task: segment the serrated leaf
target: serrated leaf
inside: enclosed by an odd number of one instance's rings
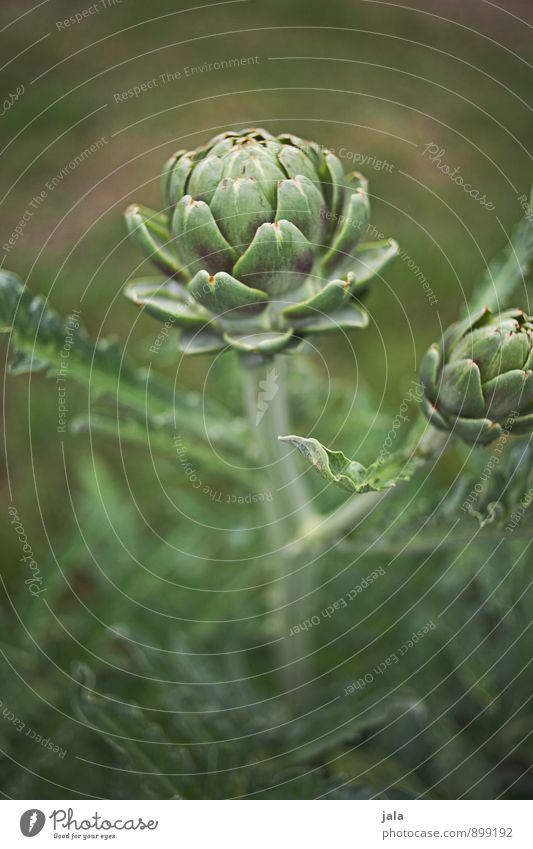
[[[418,439],[410,439],[408,445],[404,449],[386,454],[367,466],[349,458],[341,451],[332,451],[323,446],[317,439],[288,435],[279,438],[297,448],[309,463],[328,481],[351,493],[360,493],[385,490],[395,486],[398,482],[410,480],[417,469],[426,462],[430,454],[418,447]]]
[[[203,394],[189,391],[177,393],[151,371],[138,368],[131,363],[114,339],[90,340],[80,321],[79,314],[73,314],[64,320],[39,297],[33,298],[15,275],[0,271],[0,326],[10,330],[10,341],[15,353],[12,363],[12,374],[41,373],[56,377],[63,374],[66,378],[88,386],[89,402],[105,396],[115,403],[139,412],[147,419],[172,413],[177,427],[184,432],[204,439],[209,438],[212,430],[219,434],[225,444],[240,448],[243,427],[241,421],[230,415],[220,405],[205,401]],[[68,355],[64,355],[66,340],[68,340]]]

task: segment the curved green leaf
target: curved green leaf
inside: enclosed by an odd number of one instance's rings
[[[240,334],[225,332],[224,337],[228,345],[230,345],[236,350],[243,353],[256,353],[270,355],[284,349],[291,339],[293,331],[290,329],[284,332],[280,332],[268,331],[244,334]]]
[[[346,331],[350,330],[366,328],[370,322],[367,313],[362,309],[354,304],[338,310],[329,315],[322,315],[318,313],[313,317],[302,319],[294,320],[295,329],[297,333],[305,334],[314,333],[321,334],[336,333],[342,330]]]
[[[329,314],[347,303],[350,298],[350,281],[340,280],[336,279],[329,282],[318,292],[311,297],[305,300],[286,307],[281,310],[282,315],[290,319],[318,318],[324,314]]]
[[[381,491],[394,487],[398,482],[410,480],[417,469],[433,456],[432,452],[421,447],[416,427],[413,434],[404,448],[394,452],[385,453],[367,467],[355,460],[351,460],[341,451],[332,451],[323,446],[317,439],[300,437],[296,435],[280,436],[279,439],[296,447],[309,463],[328,481],[351,493],[362,493],[370,491]]]
[[[266,306],[268,295],[264,292],[247,286],[225,272],[219,272],[212,276],[205,270],[197,273],[188,288],[190,293],[195,300],[216,315],[222,314],[224,318],[237,319],[249,315],[249,311],[237,312],[245,308],[258,308]]]
[[[162,278],[161,280],[146,279],[134,280],[127,284],[123,291],[124,296],[138,306],[142,307],[148,314],[157,319],[168,322],[180,328],[197,328],[203,326],[210,318],[199,311],[197,305],[188,294],[186,289],[173,281]]]
[[[327,274],[338,266],[344,266],[347,254],[351,253],[360,241],[368,226],[370,211],[368,197],[361,187],[351,195],[346,210],[339,220],[339,225],[332,246],[323,259],[320,266],[324,274]]]
[[[182,269],[173,247],[173,238],[168,227],[168,219],[164,213],[158,213],[146,207],[134,204],[127,208],[124,215],[129,234],[148,258],[161,270],[167,274],[179,276],[182,274]]]
[[[525,212],[524,217],[517,223],[505,247],[495,256],[486,269],[474,289],[468,307],[469,312],[487,306],[496,311],[500,310],[508,304],[519,286],[524,287],[525,279],[529,273],[533,259],[533,228],[530,211],[533,204],[533,190],[528,205],[526,195],[519,197]]]
[[[343,266],[345,271],[350,271],[353,275],[352,292],[357,295],[374,276],[381,274],[392,259],[397,255],[399,248],[398,244],[394,239],[359,244],[352,257],[347,257]]]

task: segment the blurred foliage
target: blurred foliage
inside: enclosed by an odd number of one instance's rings
[[[313,554],[314,587],[306,601],[309,616],[320,620],[303,635],[312,652],[313,681],[298,693],[297,710],[289,711],[277,680],[267,598],[272,564],[259,556],[264,543],[259,503],[231,501],[255,492],[253,483],[225,474],[235,463],[231,448],[214,446],[220,463],[190,452],[200,489],[193,487],[174,449],[181,430],[171,417],[145,439],[146,421],[103,401],[89,424],[87,388],[68,381],[69,434],[58,434],[56,381],[25,371],[6,387],[0,637],[4,671],[0,710],[0,787],[12,798],[206,798],[531,797],[531,520],[527,505],[513,532],[460,509],[488,462],[486,452],[456,447],[432,469],[387,496],[387,508],[373,512],[358,533]],[[275,132],[290,129],[344,152],[344,163],[368,174],[375,226],[398,240],[403,251],[370,301],[371,329],[340,342],[324,342],[310,361],[292,361],[293,432],[309,434],[369,464],[377,456],[416,373],[418,358],[466,304],[474,283],[523,211],[519,198],[531,184],[531,32],[512,15],[528,18],[529,3],[514,0],[502,11],[488,4],[430,1],[417,13],[395,5],[342,1],[327,8],[317,2],[229,3],[190,12],[164,0],[153,10],[139,0],[129,0],[61,32],[56,23],[74,13],[68,0],[55,0],[18,19],[7,31],[5,92],[25,86],[24,94],[3,117],[1,232],[8,238],[38,193],[48,193],[4,262],[65,316],[77,308],[92,340],[118,334],[127,357],[168,377],[169,392],[197,391],[240,416],[238,373],[232,357],[181,362],[170,337],[153,355],[154,325],[118,296],[125,282],[144,270],[126,241],[120,212],[140,194],[156,206],[160,164],[176,147],[194,146],[226,126],[258,123]],[[423,150],[438,143],[444,160],[497,205],[492,215],[439,170]],[[32,596],[22,550],[7,508],[14,505],[41,573],[43,594]],[[326,510],[341,504],[342,494],[305,470],[316,504]],[[233,57],[257,57],[259,61],[221,72],[184,73],[186,68]],[[135,85],[179,70],[182,76],[122,101],[114,97]],[[430,621],[436,625],[383,672],[375,672]],[[377,579],[329,616],[322,613],[379,569]],[[4,0],[1,15],[6,24],[35,4]],[[101,137],[106,142],[72,171],[67,164]],[[419,274],[428,280],[438,303],[430,303]],[[516,301],[531,312],[525,286]]]
[[[485,798],[500,795],[527,798],[532,789],[528,770],[530,709],[528,643],[533,604],[528,564],[529,533],[483,534],[470,512],[460,512],[453,488],[447,493],[446,470],[436,469],[431,482],[418,480],[394,493],[385,515],[375,512],[358,535],[316,552],[313,565],[315,586],[307,603],[314,681],[301,689],[295,710],[289,709],[277,681],[266,595],[271,561],[254,557],[263,545],[261,531],[246,530],[261,521],[256,506],[248,505],[229,534],[205,533],[205,524],[221,525],[221,505],[204,495],[200,521],[189,521],[188,513],[198,516],[197,495],[186,483],[179,488],[181,519],[167,510],[151,533],[114,473],[96,457],[88,463],[82,445],[70,495],[74,520],[40,548],[41,596],[17,588],[26,565],[5,586],[0,646],[7,670],[2,696],[1,746],[6,755],[2,768],[3,791],[14,797],[197,798],[257,797],[262,798],[410,798],[415,796]],[[333,392],[332,408],[357,437],[368,431],[368,421]],[[314,383],[312,365],[295,359],[294,387]],[[25,736],[31,728],[66,752],[63,759]],[[171,486],[177,471],[171,462],[159,472],[161,485]],[[433,628],[408,648],[411,636],[431,622]],[[202,468],[214,491],[225,492],[223,484]],[[326,508],[332,492],[316,490],[315,499]],[[315,399],[307,392],[300,399],[309,416]],[[372,431],[376,444],[386,433],[386,421]],[[454,462],[461,464],[465,449],[457,446]],[[386,664],[388,658],[402,651],[401,663]],[[364,580],[373,573],[379,575],[364,589]]]

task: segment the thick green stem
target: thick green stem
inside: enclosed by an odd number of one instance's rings
[[[311,507],[300,472],[294,461],[294,450],[278,440],[278,435],[290,431],[285,366],[284,360],[279,357],[265,364],[252,366],[242,360],[243,397],[259,470],[265,483],[265,523],[266,557],[272,582],[269,597],[273,635],[279,648],[277,660],[284,689],[295,691],[309,679],[307,656],[309,648],[305,630],[291,637],[291,630],[310,615],[311,595],[313,588],[313,564],[308,564],[304,554],[294,557],[289,554],[291,546],[297,545],[300,529],[315,525],[318,519]]]
[[[269,601],[274,638],[279,648],[278,663],[283,687],[292,694],[291,703],[297,706],[304,683],[309,680],[308,657],[311,653],[307,628],[297,628],[313,615],[312,595],[314,566],[307,559],[313,560],[324,545],[334,543],[344,535],[353,531],[387,496],[390,490],[355,495],[330,515],[317,515],[312,508],[294,459],[294,450],[277,437],[290,432],[285,366],[285,362],[279,357],[261,365],[251,365],[242,358],[243,396],[256,458],[267,490],[264,495],[267,561],[272,580]],[[413,452],[423,462],[429,462],[437,458],[450,439],[449,434],[444,434],[429,426],[413,448]]]
[[[301,550],[318,543],[322,544],[335,541],[344,535],[357,529],[359,525],[392,490],[380,491],[354,495],[345,502],[336,510],[327,515],[321,517],[315,522],[314,527],[308,526],[308,532],[298,544]]]

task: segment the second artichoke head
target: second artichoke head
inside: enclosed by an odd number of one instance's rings
[[[524,435],[533,432],[533,321],[521,309],[509,309],[494,315],[489,308],[484,307],[450,326],[445,332],[440,344],[435,343],[426,352],[421,365],[421,381],[424,387],[423,411],[433,425],[442,430],[449,430],[470,444],[488,444],[506,432],[514,436]]]

